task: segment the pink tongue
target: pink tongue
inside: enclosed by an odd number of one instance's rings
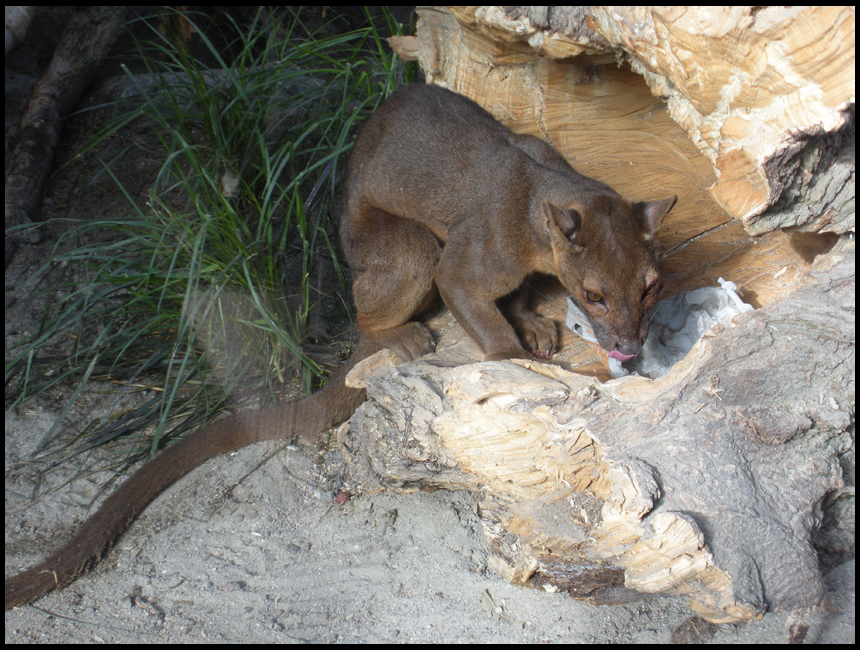
[[[621,353],[616,350],[611,350],[613,351],[608,352],[608,357],[616,359],[622,362],[626,361],[635,357],[637,355],[626,355]]]

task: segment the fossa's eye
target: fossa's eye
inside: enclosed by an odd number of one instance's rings
[[[595,303],[599,303],[603,301],[603,296],[598,293],[586,290],[585,293],[586,299],[590,302]]]
[[[643,300],[657,293],[658,289],[658,282],[653,282],[647,286],[643,294]]]

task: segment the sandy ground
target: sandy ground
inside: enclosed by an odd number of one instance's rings
[[[257,467],[273,446],[260,445],[205,464],[159,497],[123,536],[105,562],[64,590],[45,597],[32,607],[7,612],[5,643],[140,642],[536,642],[665,643],[690,614],[682,599],[659,598],[620,606],[593,606],[559,594],[512,586],[486,570],[487,545],[469,493],[366,494],[339,506],[320,482],[314,458],[287,448]],[[74,482],[27,508],[27,480],[6,479],[6,574],[32,563],[72,532],[87,510],[81,506],[108,477],[103,474]],[[823,641],[853,642],[853,562],[830,577],[843,580],[829,599],[833,610]],[[753,624],[717,626],[711,643],[784,643],[787,614],[769,614]],[[7,417],[7,462],[22,457],[51,424],[51,412],[36,406],[20,417]],[[60,469],[52,481],[71,471]]]

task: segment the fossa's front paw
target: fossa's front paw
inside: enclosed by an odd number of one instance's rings
[[[515,319],[514,326],[525,349],[530,351],[535,357],[546,360],[550,359],[557,350],[558,340],[557,323],[551,319],[542,317],[535,314],[529,314],[525,316],[519,316]]]

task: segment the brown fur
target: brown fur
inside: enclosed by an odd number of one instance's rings
[[[536,137],[513,134],[474,102],[437,86],[413,86],[395,94],[370,118],[357,139],[348,173],[345,217],[341,225],[341,243],[353,273],[358,322],[362,335],[411,359],[432,349],[432,339],[424,327],[412,320],[438,291],[449,309],[490,360],[530,356],[521,346],[546,359],[557,349],[556,324],[527,311],[527,287],[518,291],[531,273],[556,275],[576,302],[588,313],[603,348],[625,355],[637,355],[647,333],[645,314],[657,297],[659,281],[652,236],[677,197],[649,203],[630,203],[604,184],[578,174],[552,147]],[[510,295],[506,320],[496,302]]]
[[[528,311],[528,276],[536,272],[557,276],[575,301],[589,314],[602,346],[625,355],[638,354],[647,331],[645,314],[656,298],[658,277],[651,238],[676,198],[648,203],[630,203],[605,185],[576,173],[556,151],[538,138],[513,134],[472,101],[435,86],[413,86],[393,94],[367,122],[357,139],[348,170],[340,241],[354,276],[353,290],[361,339],[352,356],[319,393],[286,407],[237,414],[200,430],[152,459],[120,486],[67,544],[35,567],[6,580],[6,609],[28,603],[71,581],[90,566],[140,511],[164,488],[210,458],[264,440],[300,438],[314,444],[321,431],[348,418],[364,398],[364,391],[346,388],[343,378],[355,364],[384,345],[409,361],[432,350],[435,342],[425,327],[414,319],[439,295],[460,323],[491,360],[530,356],[520,342],[534,354],[548,359],[557,347],[556,325]],[[498,303],[504,302],[507,318],[501,314]]]

